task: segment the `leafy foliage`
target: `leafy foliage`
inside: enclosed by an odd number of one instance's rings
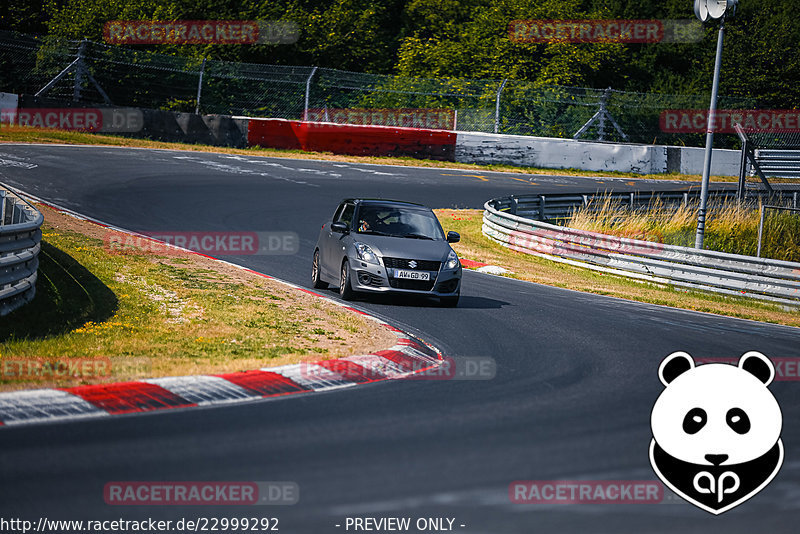
[[[518,19],[694,19],[690,0],[425,0],[20,0],[0,5],[0,28],[31,32],[48,32],[51,36],[101,41],[103,24],[108,20],[176,19],[279,20],[296,22],[300,30],[300,40],[293,44],[223,45],[166,45],[139,47],[174,55],[282,65],[308,65],[381,74],[398,74],[413,78],[426,77],[526,81],[537,87],[561,85],[673,94],[709,94],[718,23],[706,23],[701,42],[665,44],[539,44],[511,42],[508,33],[509,22]],[[792,108],[800,106],[800,23],[795,14],[797,0],[742,0],[735,18],[728,20],[721,86],[722,95],[757,100],[761,107]]]

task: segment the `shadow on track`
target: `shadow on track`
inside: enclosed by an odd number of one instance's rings
[[[404,307],[433,308],[444,308],[436,297],[430,297],[418,295],[392,294],[364,294],[362,293],[355,296],[352,302],[357,303],[361,302],[384,305]],[[481,296],[471,295],[462,295],[456,309],[499,309],[510,304],[508,302]],[[317,290],[324,296],[338,298],[338,291],[335,289],[332,290],[322,291]]]

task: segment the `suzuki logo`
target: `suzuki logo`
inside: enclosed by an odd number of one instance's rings
[[[408,262],[408,266],[413,269],[417,267],[418,264],[417,263],[415,260],[412,260]]]

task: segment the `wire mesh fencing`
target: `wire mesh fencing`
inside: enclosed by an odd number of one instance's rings
[[[492,79],[417,78],[349,72],[337,69],[230,62],[159,54],[140,48],[129,48],[88,41],[70,41],[0,31],[0,91],[41,96],[81,105],[104,104],[165,110],[391,126],[406,126],[479,132],[646,143],[702,146],[705,137],[700,133],[666,132],[660,127],[660,115],[667,110],[708,108],[707,95],[674,95],[576,87],[541,86],[525,81]],[[720,97],[719,108],[752,109],[758,104],[751,100]],[[733,136],[719,136],[718,146],[734,145],[738,140]]]

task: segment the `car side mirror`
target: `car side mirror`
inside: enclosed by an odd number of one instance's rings
[[[345,234],[349,233],[349,229],[346,223],[339,221],[332,223],[330,227],[332,231],[338,233]]]
[[[460,234],[456,232],[450,230],[447,234],[447,242],[450,243],[456,243],[460,241]]]

